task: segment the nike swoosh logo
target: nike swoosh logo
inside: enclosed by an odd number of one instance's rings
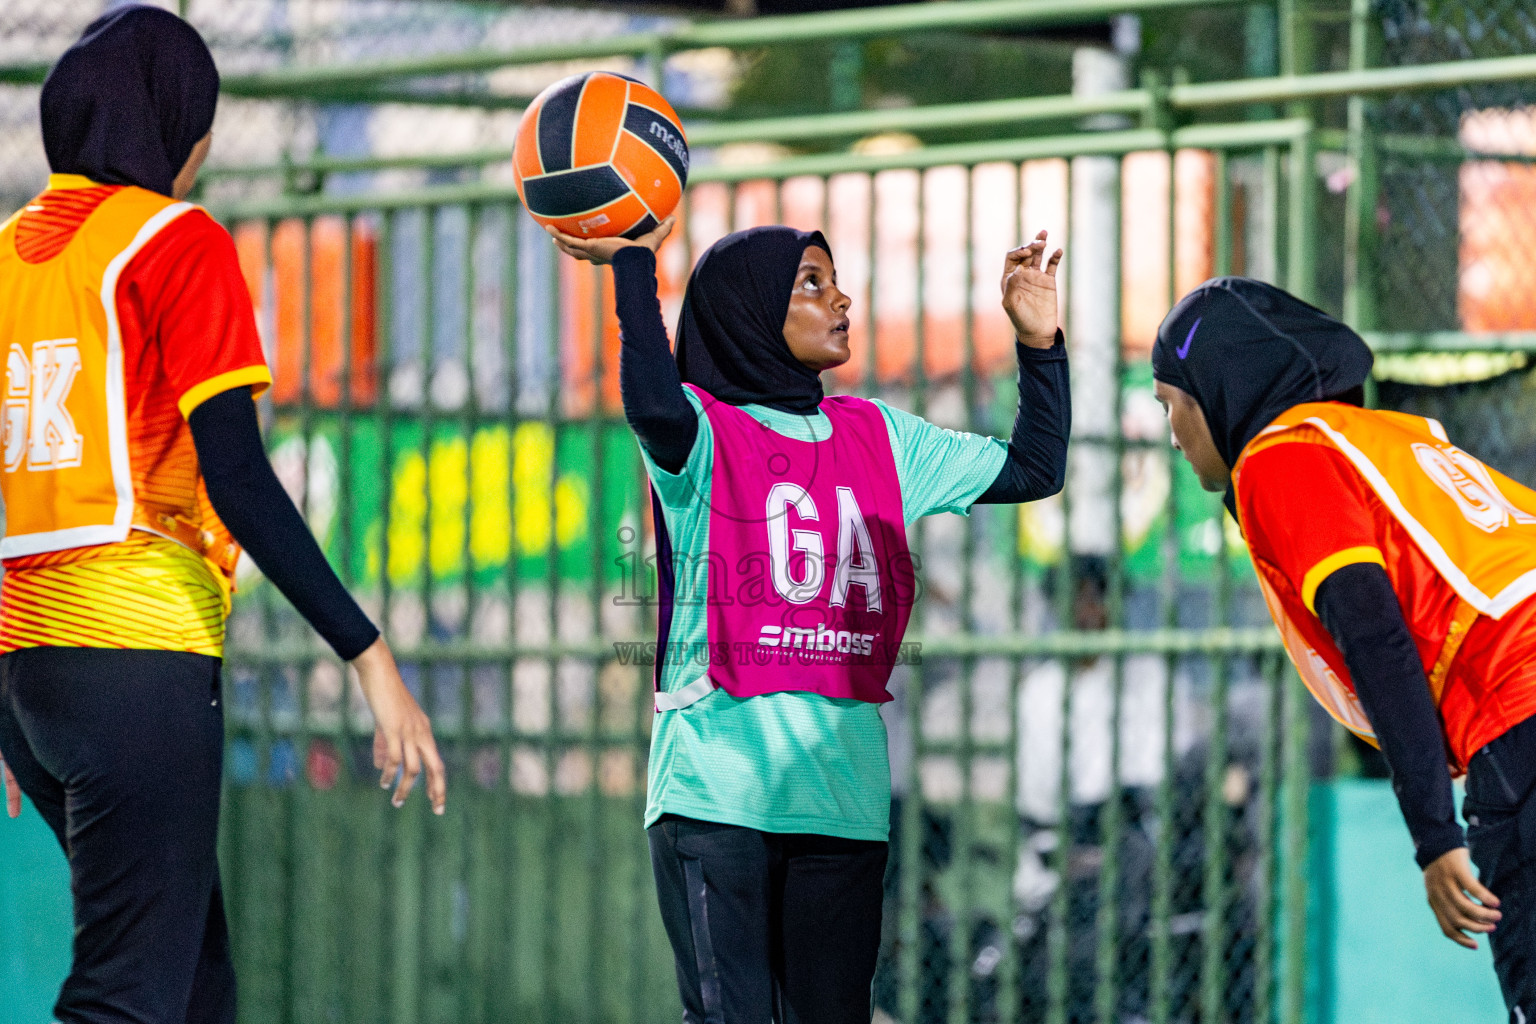
[[[1186,359],[1196,332],[1203,318],[1198,318],[1190,330],[1183,345],[1176,350],[1176,355],[1181,361]]]

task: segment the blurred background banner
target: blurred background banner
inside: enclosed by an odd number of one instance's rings
[[[1202,279],[1235,272],[1272,281],[1348,320],[1377,348],[1376,404],[1435,416],[1474,453],[1523,482],[1536,483],[1536,396],[1527,366],[1536,335],[1536,16],[1527,0],[971,0],[892,6],[772,2],[541,6],[419,0],[189,0],[179,8],[210,39],[226,85],[199,197],[234,233],[277,383],[261,402],[274,465],[335,564],[388,634],[408,682],[434,718],[456,785],[446,818],[388,809],[371,780],[370,721],[356,686],[252,565],[242,566],[225,672],[229,735],[222,855],[247,1024],[675,1021],[679,1012],[641,831],[655,615],[654,548],[638,452],[620,409],[608,272],[561,260],[518,205],[508,156],[521,108],[544,86],[578,70],[609,68],[655,84],[684,117],[695,160],[677,231],[659,255],[664,313],[674,320],[692,258],[727,231],[770,222],[826,231],[852,308],[853,361],[830,375],[831,391],[882,397],[948,427],[1003,434],[1017,402],[1009,332],[996,297],[1003,252],[1045,227],[1066,250],[1062,311],[1074,363],[1074,441],[1064,494],[1032,505],[926,519],[911,530],[924,593],[911,629],[922,658],[897,670],[887,715],[895,796],[877,1020],[903,1022],[1363,1022],[1426,1018],[1425,991],[1459,992],[1437,1020],[1493,1020],[1501,1011],[1491,969],[1438,936],[1380,762],[1312,706],[1283,657],[1235,527],[1170,449],[1146,357],[1163,312]],[[0,829],[0,1005],[42,1021],[68,952],[67,889],[35,819]],[[13,210],[43,187],[37,88],[50,62],[103,7],[101,0],[9,0],[0,10],[0,203]]]

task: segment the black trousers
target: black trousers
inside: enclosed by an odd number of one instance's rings
[[[22,788],[55,833],[69,861],[75,927],[73,964],[54,1011],[60,1024],[234,1024],[235,986],[216,857],[223,741],[219,659],[190,653],[76,648],[32,648],[0,656],[0,750]]]
[[[1468,767],[1463,813],[1468,826],[1468,844],[1481,881],[1499,898],[1502,919],[1489,938],[1504,1000],[1509,1010],[1511,1024],[1536,1024],[1536,717],[1514,727],[1475,754]]]
[[[647,830],[663,921],[672,946],[686,1024],[870,1024],[871,988],[879,946],[887,843],[802,834],[778,834],[666,815]]]

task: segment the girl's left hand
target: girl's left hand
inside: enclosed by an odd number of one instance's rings
[[[675,223],[675,216],[669,216],[650,232],[633,240],[621,237],[580,238],[566,234],[547,224],[544,229],[551,235],[557,248],[571,257],[599,265],[608,264],[619,250],[631,246],[642,246],[655,252],[670,233]]]
[[[1014,327],[1020,342],[1030,347],[1047,348],[1053,346],[1058,324],[1056,275],[1064,252],[1059,248],[1046,260],[1045,256],[1047,232],[1042,229],[1033,242],[1007,253],[1002,281],[1002,304]]]

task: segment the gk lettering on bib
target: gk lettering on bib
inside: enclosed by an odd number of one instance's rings
[[[886,689],[915,596],[915,572],[907,545],[899,484],[884,417],[873,403],[850,397],[826,398],[821,407],[832,429],[829,439],[805,442],[777,433],[743,411],[693,388],[703,402],[714,439],[715,453],[710,490],[708,566],[673,565],[662,526],[657,548],[663,564],[662,633],[657,662],[659,680],[672,602],[689,589],[676,587],[677,576],[707,574],[709,603],[706,613],[709,654],[707,670],[682,699],[658,693],[658,708],[680,707],[717,686],[740,698],[790,690],[878,703],[892,699]]]

